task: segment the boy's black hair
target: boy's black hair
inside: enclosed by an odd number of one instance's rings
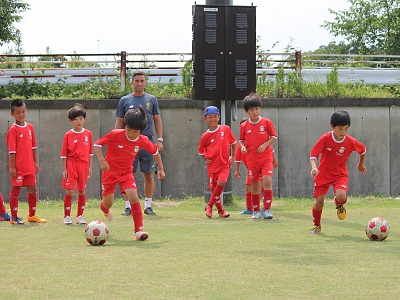
[[[338,126],[344,126],[348,125],[349,126],[351,125],[351,121],[350,116],[348,112],[343,110],[337,110],[339,111],[335,111],[331,116],[330,122],[331,126],[335,127]]]
[[[11,101],[10,106],[11,112],[14,112],[14,108],[17,107],[21,107],[25,105],[25,102],[23,100],[19,99],[16,99]]]
[[[247,96],[244,98],[243,103],[243,107],[245,111],[247,111],[252,108],[256,107],[260,107],[261,109],[261,97],[255,93],[252,92]]]
[[[131,129],[143,131],[146,127],[147,121],[146,113],[144,109],[140,104],[138,109],[130,109],[125,113],[124,118],[124,124],[125,126],[130,128]]]
[[[73,120],[78,117],[81,116],[84,118],[86,118],[86,112],[82,104],[77,103],[69,110],[68,115],[69,120]]]

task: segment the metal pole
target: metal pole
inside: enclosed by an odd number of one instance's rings
[[[124,91],[126,87],[126,51],[122,51],[121,54],[120,72],[120,87],[121,91]]]

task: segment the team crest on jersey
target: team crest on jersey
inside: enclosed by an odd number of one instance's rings
[[[221,131],[220,134],[222,141],[224,138],[225,132]]]
[[[84,145],[86,145],[88,144],[88,136],[85,136],[84,139],[84,143],[83,141]]]
[[[134,152],[135,153],[139,152],[140,148],[139,150],[139,146],[135,146],[134,149],[133,153]]]
[[[31,130],[28,130],[29,135],[29,139],[32,139],[32,135]]]
[[[262,134],[265,134],[265,127],[264,126],[260,126],[260,132],[258,133]]]
[[[345,147],[341,146],[336,154],[336,155],[341,156],[342,156],[345,150]]]

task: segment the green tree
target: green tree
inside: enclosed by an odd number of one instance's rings
[[[19,0],[0,0],[0,46],[6,43],[12,42],[18,45],[22,44],[21,43],[21,36],[20,31],[13,26],[14,23],[19,22],[22,18],[21,13],[29,9],[29,5]]]
[[[375,54],[400,55],[400,0],[348,0],[350,6],[347,10],[337,11],[329,10],[331,14],[335,16],[333,22],[325,21],[322,27],[330,31],[335,36],[343,36],[354,48],[353,53],[364,54]]]

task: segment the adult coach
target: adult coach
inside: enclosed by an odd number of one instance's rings
[[[153,122],[158,137],[157,142],[158,151],[161,152],[163,149],[163,129],[158,102],[155,96],[144,92],[146,84],[146,77],[144,71],[135,71],[132,76],[132,80],[131,82],[134,89],[133,93],[122,97],[119,101],[116,112],[116,119],[115,129],[124,128],[124,114],[130,109],[138,109],[140,104],[145,109],[147,118],[146,128],[140,134],[147,136],[154,144],[153,133]],[[144,213],[148,215],[155,215],[155,212],[151,209],[151,204],[154,191],[154,180],[155,164],[153,155],[143,149],[140,150],[133,163],[134,168],[133,172],[136,172],[139,162],[140,164],[140,170],[144,176],[144,195],[145,193]],[[131,210],[129,201],[125,201],[126,207],[122,215],[131,215]]]

